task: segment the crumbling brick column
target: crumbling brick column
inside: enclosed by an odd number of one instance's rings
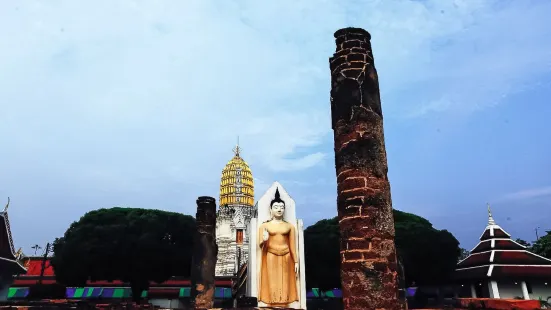
[[[197,204],[196,223],[197,229],[194,237],[193,254],[191,276],[191,297],[193,305],[196,309],[211,309],[214,305],[215,279],[215,268],[218,252],[215,233],[216,221],[216,206],[214,198],[202,196],[197,199]]]
[[[330,61],[332,87],[331,94],[332,127],[334,131],[335,155],[338,197],[337,201],[341,240],[341,279],[345,309],[405,309],[405,304],[398,299],[397,274],[397,264],[394,237],[395,232],[391,201],[390,186],[387,176],[387,162],[383,130],[383,118],[379,90],[378,77],[374,65],[369,32],[358,28],[344,28],[335,33],[337,49]]]

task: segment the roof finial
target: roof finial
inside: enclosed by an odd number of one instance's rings
[[[233,151],[235,155],[235,156],[239,157],[240,155],[241,148],[239,146],[239,135],[237,138],[237,144],[235,148],[234,147]]]
[[[3,211],[3,212],[7,212],[9,206],[10,200],[9,196],[8,199],[8,200],[6,205]]]
[[[488,224],[491,225],[495,225],[495,222],[492,216],[490,205],[491,204],[487,203],[487,207],[488,211],[489,220]]]

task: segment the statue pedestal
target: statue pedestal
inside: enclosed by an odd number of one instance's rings
[[[296,232],[295,237],[296,251],[298,258],[299,267],[297,279],[297,294],[299,300],[285,306],[284,308],[297,309],[306,309],[306,287],[305,274],[303,220],[296,220],[295,211],[295,202],[278,182],[275,182],[267,191],[257,203],[257,217],[250,220],[249,225],[249,240],[250,248],[248,261],[247,288],[247,295],[251,297],[259,297],[259,291],[260,273],[262,261],[262,254],[258,238],[258,230],[261,224],[270,220],[270,203],[274,197],[277,188],[281,198],[285,203],[285,210],[284,221],[293,225]],[[268,305],[259,300],[258,305],[259,308],[265,307],[276,308],[276,307]]]

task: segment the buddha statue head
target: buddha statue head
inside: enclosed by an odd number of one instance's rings
[[[280,195],[279,190],[280,189],[276,188],[275,196],[273,200],[271,201],[270,205],[270,209],[271,219],[283,220],[283,216],[285,211],[285,202],[281,199]]]

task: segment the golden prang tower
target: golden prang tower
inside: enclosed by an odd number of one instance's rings
[[[251,170],[248,165],[240,156],[240,148],[238,144],[233,150],[235,155],[227,164],[222,171],[222,175],[220,187],[220,199],[219,204],[220,206],[229,205],[242,205],[252,207],[254,206],[254,182]]]
[[[241,149],[238,143],[234,150],[234,156],[226,165],[222,171],[220,190],[220,194],[219,209],[217,213],[216,230],[216,236],[218,248],[216,271],[216,276],[234,276],[238,270],[248,258],[249,248],[248,231],[247,231],[250,220],[255,215],[254,190],[254,182],[251,170],[246,162],[240,157]]]

